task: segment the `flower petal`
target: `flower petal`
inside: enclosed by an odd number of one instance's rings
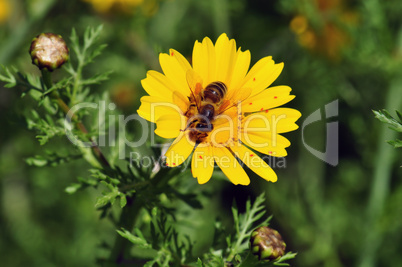
[[[174,91],[172,95],[172,100],[174,104],[178,106],[183,113],[184,114],[187,110],[189,106],[189,102],[188,98],[182,95],[179,91]]]
[[[227,85],[228,87],[228,91],[235,90],[240,88],[240,84],[244,79],[246,75],[250,65],[251,57],[249,50],[242,52],[240,47],[237,52],[237,56],[236,63],[235,62],[231,80],[229,81]]]
[[[274,108],[282,105],[292,100],[295,96],[290,94],[291,88],[287,86],[278,86],[274,87],[268,88],[248,99],[242,103],[242,112],[251,112],[262,111]]]
[[[253,89],[251,96],[253,96],[265,89],[273,83],[277,78],[280,74],[282,70],[284,65],[283,63],[275,64],[271,57],[266,57],[261,59],[252,67],[240,86],[241,87],[249,87]]]
[[[175,167],[178,166],[184,162],[189,156],[193,150],[195,145],[195,143],[189,140],[188,141],[187,135],[183,132],[181,132],[181,133],[175,140],[169,148],[165,154],[166,158],[166,165],[171,167]]]
[[[287,156],[286,147],[290,146],[290,142],[284,137],[280,135],[272,135],[266,132],[266,135],[247,132],[249,133],[242,133],[240,140],[249,147],[261,153],[277,157],[282,157]]]
[[[149,121],[154,122],[160,118],[160,116],[168,114],[182,114],[182,112],[178,106],[172,103],[168,102],[167,103],[165,99],[159,97],[149,96],[145,96],[141,98],[141,105],[137,112],[139,116]]]
[[[288,108],[275,108],[277,109],[267,110],[251,114],[246,117],[242,119],[242,127],[244,131],[265,132],[269,132],[272,134],[282,133],[292,131],[299,127],[294,123],[300,118],[301,114],[300,112],[294,109]]]
[[[227,114],[234,109],[230,109],[224,114],[218,115],[213,123],[214,128],[208,136],[208,142],[215,146],[227,146],[231,144],[235,140],[238,138],[239,131],[238,124],[239,126],[241,121],[236,115],[236,111],[234,110],[233,114],[229,115]]]
[[[198,184],[203,184],[209,181],[212,175],[214,167],[214,157],[212,153],[212,148],[208,146],[197,146],[193,154],[191,168],[193,177],[198,179]]]
[[[158,72],[152,70],[147,72],[147,77],[141,81],[141,83],[145,91],[151,96],[159,97],[164,98],[165,101],[171,101],[172,92],[175,91],[175,86],[170,79],[169,79],[164,75]]]
[[[238,185],[236,184],[247,185],[250,183],[250,180],[246,173],[240,164],[232,154],[226,147],[213,147],[213,152],[215,157],[215,161],[222,171],[228,178],[233,184]]]
[[[219,36],[216,42],[215,46],[216,56],[216,80],[228,84],[232,76],[235,64],[237,57],[236,48],[236,44],[234,39],[229,40],[226,34],[224,33]]]
[[[193,65],[194,71],[200,75],[203,79],[203,87],[216,80],[216,68],[215,53],[215,49],[213,44],[211,40],[206,36],[200,44],[198,41],[195,42],[193,52]]]
[[[239,159],[247,165],[251,170],[264,179],[268,181],[275,182],[277,181],[277,176],[276,174],[268,164],[252,151],[243,145],[237,144],[239,145],[232,146],[231,149]]]
[[[155,130],[155,134],[156,134],[164,138],[176,138],[181,132],[181,130],[184,130],[186,126],[187,117],[177,113],[173,114],[169,114],[160,116],[156,121],[157,127]]]
[[[191,68],[189,64],[183,63],[182,54],[181,56],[178,52],[174,52],[172,56],[164,53],[159,54],[159,58],[160,64],[165,76],[171,80],[175,87],[173,91],[178,91],[185,96],[190,96],[190,91],[188,87],[186,79],[186,75],[187,71]]]

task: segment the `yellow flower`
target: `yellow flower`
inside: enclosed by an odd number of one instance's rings
[[[287,86],[278,86],[267,88],[276,80],[283,68],[283,63],[275,64],[271,57],[262,58],[249,70],[251,56],[249,51],[242,51],[236,48],[235,40],[229,40],[226,34],[222,34],[214,45],[207,36],[201,43],[196,40],[193,51],[193,66],[176,50],[171,49],[168,54],[161,53],[159,59],[164,74],[154,71],[148,71],[147,76],[142,82],[142,86],[149,95],[142,97],[138,114],[146,120],[156,123],[155,133],[164,138],[176,138],[165,154],[167,166],[173,167],[180,166],[192,153],[191,169],[193,175],[201,185],[211,178],[215,162],[233,184],[249,185],[250,180],[239,161],[241,161],[265,180],[275,182],[277,178],[276,174],[266,162],[257,155],[255,151],[271,156],[282,157],[288,155],[285,149],[291,143],[280,134],[298,129],[295,122],[301,115],[299,111],[288,108],[277,108],[293,99],[294,95],[290,95],[291,88]]]
[[[0,0],[0,24],[1,24],[7,20],[9,18],[11,10],[10,9],[10,4],[8,0]]]
[[[334,61],[340,60],[342,55],[341,53],[344,48],[351,44],[352,38],[345,29],[347,27],[355,27],[357,23],[358,17],[357,13],[348,9],[344,0],[315,0],[309,2],[312,10],[316,10],[314,19],[306,17],[309,12],[305,12],[302,8],[297,15],[290,21],[290,28],[297,36],[299,44],[311,51],[325,56]],[[318,25],[313,24],[314,20]]]
[[[117,6],[123,11],[129,11],[130,8],[133,8],[138,6],[142,4],[144,0],[83,0],[83,1],[91,3],[94,8],[97,12],[103,13],[107,12],[115,6]]]

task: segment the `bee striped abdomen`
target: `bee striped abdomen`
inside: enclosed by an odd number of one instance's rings
[[[211,83],[204,89],[203,94],[203,99],[204,101],[208,101],[215,104],[221,102],[225,95],[226,95],[227,89],[226,85],[222,82],[218,82],[213,82]]]

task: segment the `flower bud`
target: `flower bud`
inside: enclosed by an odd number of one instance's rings
[[[31,56],[33,64],[39,67],[39,69],[47,69],[49,72],[61,67],[68,59],[69,57],[69,51],[67,46],[65,42],[61,36],[51,33],[42,33],[33,39],[30,48],[29,52]]]
[[[258,256],[259,260],[275,260],[283,256],[285,252],[286,245],[281,236],[277,231],[266,226],[262,226],[254,230],[251,235],[250,240],[250,246],[253,254]]]

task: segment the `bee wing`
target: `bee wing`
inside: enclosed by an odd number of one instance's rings
[[[252,92],[252,88],[240,88],[242,89],[238,89],[236,92],[232,93],[232,94],[231,98],[229,98],[233,104],[238,104],[238,103],[243,101],[248,98],[251,94]]]
[[[190,89],[193,93],[194,94],[196,94],[197,84],[200,84],[201,88],[202,86],[202,80],[200,76],[192,69],[189,69],[186,73],[186,77],[188,85]]]
[[[250,96],[252,92],[252,88],[241,88],[241,89],[234,91],[230,92],[228,97],[227,104],[222,105],[220,110],[219,113],[220,114],[224,113],[227,110],[238,105],[239,104]]]
[[[177,105],[183,113],[186,112],[187,109],[189,105],[189,100],[179,92],[178,91],[174,91],[172,94],[172,97],[173,103]]]
[[[192,97],[196,103],[197,107],[198,111],[200,107],[200,98],[199,96],[202,90],[202,80],[200,76],[192,69],[189,69],[186,74],[186,76],[187,82],[192,94]]]

